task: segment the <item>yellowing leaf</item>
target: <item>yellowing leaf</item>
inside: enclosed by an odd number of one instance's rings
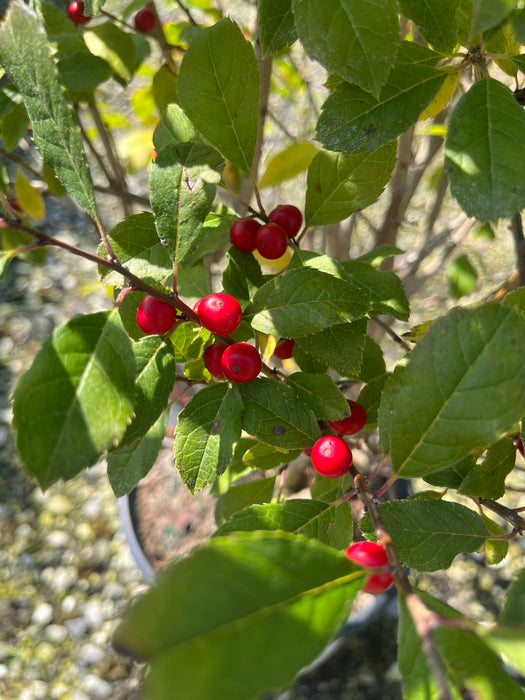
[[[432,101],[420,115],[418,121],[422,121],[435,116],[445,108],[449,102],[459,82],[459,72],[453,72],[448,75]]]
[[[286,252],[280,258],[274,259],[267,259],[260,255],[258,251],[254,251],[253,255],[257,260],[260,264],[270,268],[275,272],[279,272],[285,268],[289,263],[292,256],[289,247]]]
[[[45,204],[43,199],[39,192],[32,186],[30,182],[21,171],[19,171],[15,182],[15,191],[18,202],[23,211],[27,213],[33,219],[40,221],[45,218]]]
[[[277,154],[270,159],[262,176],[259,182],[259,188],[263,188],[277,185],[288,179],[291,179],[307,169],[318,150],[313,144],[298,142],[290,146]]]
[[[153,147],[153,130],[141,129],[136,130],[132,130],[120,138],[117,144],[117,149],[120,157],[127,161],[132,172],[135,172],[145,167],[151,158]]]

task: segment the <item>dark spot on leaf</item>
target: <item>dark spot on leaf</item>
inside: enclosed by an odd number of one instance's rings
[[[376,127],[375,124],[371,123],[364,129],[364,133],[366,136],[370,136],[372,134],[376,131]]]
[[[322,188],[320,183],[315,183],[315,190],[317,193],[321,193],[322,192]]]
[[[284,426],[280,426],[278,425],[273,427],[273,433],[277,435],[280,435],[286,433],[286,429]]]

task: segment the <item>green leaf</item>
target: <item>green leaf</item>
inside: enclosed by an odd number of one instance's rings
[[[457,44],[457,29],[455,19],[457,0],[441,0],[438,4],[430,0],[400,0],[400,8],[403,15],[413,21],[418,27],[422,35],[432,48],[445,54],[451,54]]]
[[[449,689],[454,692],[453,697],[502,698],[516,700],[523,700],[523,690],[505,671],[500,657],[478,636],[457,626],[444,624],[436,627],[431,634],[447,677]],[[429,668],[427,658],[422,648],[422,642],[415,629],[414,624],[403,598],[400,598],[400,618],[398,662],[403,680],[403,696],[409,698],[439,698],[441,693],[435,678]],[[459,618],[459,614],[435,599],[419,593],[425,602],[430,601],[440,615]]]
[[[179,414],[174,446],[175,462],[183,480],[193,494],[224,472],[232,457],[234,444],[239,439],[241,432],[241,417],[242,403],[236,386],[229,386],[226,382],[204,387],[195,394]]]
[[[355,259],[354,261],[368,264],[375,268],[379,267],[383,262],[391,257],[402,254],[405,252],[396,246],[385,245],[381,245],[362,255]]]
[[[178,100],[177,87],[177,77],[167,65],[161,65],[153,77],[152,86],[152,95],[159,112],[164,113],[167,108]],[[191,137],[183,140],[192,141]]]
[[[384,524],[392,539],[395,550],[403,564],[419,571],[434,571],[440,569],[447,569],[457,554],[475,551],[481,547],[489,536],[481,516],[472,510],[461,504],[439,500],[416,498],[388,502],[378,505],[379,512]],[[359,527],[366,536],[374,536],[374,527],[368,513],[359,522]]]
[[[488,532],[492,535],[494,535],[500,539],[489,539],[485,542],[484,551],[487,564],[492,565],[498,564],[507,556],[509,548],[509,543],[508,539],[501,539],[506,537],[506,532],[502,527],[482,513],[483,520]]]
[[[93,219],[97,218],[93,184],[84,151],[79,125],[70,104],[66,101],[63,90],[58,81],[55,65],[50,55],[46,35],[33,12],[23,2],[13,2],[0,28],[0,62],[12,83],[16,86],[23,98],[32,127],[33,139],[45,163],[54,168],[58,178],[73,198]]]
[[[245,319],[251,322],[252,327],[256,330],[286,338],[297,338],[317,332],[327,327],[358,319],[365,315],[369,307],[369,299],[362,289],[350,281],[341,279],[312,268],[303,267],[288,270],[263,285],[254,296],[253,303],[246,311]]]
[[[29,119],[24,103],[16,104],[3,116],[1,124],[1,131],[2,137],[5,143],[5,148],[7,152],[13,151],[18,145],[20,141],[24,136],[29,126]]]
[[[484,460],[481,464],[476,465],[466,476],[458,490],[462,494],[467,496],[493,499],[497,499],[503,496],[505,492],[505,479],[514,466],[516,458],[516,450],[511,438],[506,437],[498,441],[488,449]]]
[[[119,443],[132,416],[134,406],[135,376],[135,363],[131,344],[115,311],[78,316],[58,328],[45,342],[28,371],[23,375],[14,392],[13,413],[19,454],[30,475],[36,477],[42,488],[46,488],[59,479],[69,479],[85,468],[92,466],[103,453]]]
[[[109,64],[116,75],[124,85],[131,80],[138,66],[137,50],[132,35],[124,31],[114,23],[108,21],[84,31],[84,39],[91,53],[103,59]]]
[[[258,7],[259,17],[258,21],[260,36],[260,41],[263,51],[263,58],[276,53],[293,44],[297,38],[297,34],[292,7],[292,0],[261,0]]]
[[[324,374],[328,368],[328,363],[318,359],[312,355],[304,351],[296,341],[293,354],[294,360],[301,370],[309,373]]]
[[[449,283],[449,289],[452,297],[458,299],[473,292],[476,286],[478,278],[477,272],[466,254],[460,254],[447,268],[447,276]]]
[[[254,469],[263,470],[269,470],[281,465],[286,464],[296,458],[301,454],[302,450],[287,450],[260,442],[255,442],[255,444],[243,453],[242,460],[246,465]]]
[[[335,73],[344,79],[377,96],[385,83],[395,59],[399,43],[399,23],[397,2],[393,0],[386,0],[374,6],[372,12],[368,0],[293,0],[293,9],[299,38],[309,56],[320,63],[330,72]]]
[[[86,16],[94,16],[98,14],[105,3],[105,0],[85,0],[85,12]]]
[[[333,326],[317,333],[301,338],[297,338],[293,356],[296,357],[296,347],[308,353],[313,357],[326,363],[342,376],[355,378],[359,377],[362,366],[366,340],[367,324],[366,318],[356,321]]]
[[[525,207],[525,183],[521,175],[521,164],[525,158],[525,113],[514,97],[511,91],[497,80],[488,77],[476,82],[460,100],[452,113],[445,143],[445,168],[450,182],[451,192],[466,213],[482,221],[506,218]]]
[[[57,66],[62,83],[67,89],[76,91],[83,90],[93,90],[100,84],[109,79],[112,73],[112,68],[105,60],[86,51],[76,51],[63,56],[59,59]]]
[[[231,518],[235,513],[252,504],[267,503],[272,500],[274,491],[276,476],[266,478],[258,479],[231,486],[229,490],[218,498],[215,510],[215,519],[217,524],[220,525]]]
[[[506,599],[499,617],[499,624],[511,627],[525,627],[525,569],[522,569],[513,581],[507,592]]]
[[[157,460],[165,434],[168,423],[169,411],[165,411],[145,434],[128,443],[124,444],[117,450],[108,454],[107,461],[108,477],[115,496],[121,497],[129,493],[133,488],[150,470]]]
[[[267,164],[264,172],[258,184],[259,189],[278,185],[287,180],[295,177],[307,169],[310,165],[315,155],[319,150],[314,144],[307,142],[295,142],[272,157]]]
[[[471,470],[476,466],[475,458],[471,455],[469,455],[452,466],[445,469],[428,474],[423,477],[426,482],[437,487],[450,488],[458,488]]]
[[[191,266],[183,265],[178,268],[177,273],[177,286],[178,294],[182,297],[196,301],[212,293],[208,270],[204,261],[200,261]]]
[[[322,108],[322,112],[317,125],[317,137],[324,147],[330,150],[352,153],[363,151],[371,152],[392,141],[407,130],[412,124],[416,123],[420,114],[435,96],[447,76],[446,72],[435,67],[440,57],[430,49],[405,40],[401,45],[396,63],[378,97],[366,92],[357,85],[348,83],[341,83],[328,98]]]
[[[351,604],[362,583],[361,571],[343,555],[312,540],[279,533],[240,533],[233,537],[215,538],[185,559],[172,566],[159,576],[154,587],[137,602],[116,632],[114,642],[119,650],[152,664],[145,681],[144,694],[151,700],[172,700],[174,687],[184,700],[238,700],[260,697],[268,690],[281,688],[291,683],[296,673],[317,655],[345,621]],[[257,663],[246,662],[246,648]]]
[[[233,211],[223,204],[216,204],[213,209],[206,217],[201,230],[196,238],[195,242],[184,262],[185,265],[192,265],[203,258],[206,255],[217,252],[231,244],[229,230],[234,217]]]
[[[172,273],[172,265],[167,251],[159,239],[152,214],[148,212],[143,212],[128,217],[115,226],[107,235],[111,247],[120,263],[129,271],[146,282],[161,290],[165,289],[161,283]],[[99,267],[99,273],[106,284],[122,287],[123,283],[121,275],[106,268]],[[102,244],[99,248],[99,255],[104,256],[107,254]]]
[[[512,29],[517,41],[521,44],[525,44],[525,7],[517,12],[515,14],[512,19]]]
[[[339,420],[347,414],[348,410],[348,405],[346,399],[331,377],[327,375],[311,374],[300,372],[296,372],[286,378],[286,383],[293,388],[306,405],[311,408],[319,420]]]
[[[525,370],[521,350],[525,341],[525,317],[512,307],[495,304],[487,304],[481,308],[455,309],[435,322],[411,352],[408,365],[402,373],[395,372],[386,385],[379,417],[380,436],[383,446],[388,445],[394,469],[407,477],[423,476],[453,464],[469,454],[472,450],[488,446],[510,431],[525,413]]]
[[[191,43],[181,64],[178,82],[179,97],[181,105],[197,128],[210,143],[244,172],[250,173],[253,159],[258,128],[259,92],[259,74],[253,49],[250,43],[245,40],[239,27],[230,19],[223,19],[215,25],[201,31]]]
[[[376,201],[389,181],[395,165],[397,153],[397,144],[393,142],[370,153],[346,154],[321,151],[315,156],[308,170],[307,187],[305,207],[305,227],[315,226],[342,221],[359,209],[363,209]]]
[[[148,336],[133,344],[133,350],[135,357],[136,376],[135,381],[135,414],[122,439],[121,444],[128,444],[143,436],[159,418],[165,409],[175,381],[176,372],[173,347],[171,343],[158,336]]]
[[[199,135],[194,126],[178,104],[169,104],[162,116],[154,132],[153,139],[154,146],[158,153],[164,148],[169,145],[176,145],[182,143],[199,142]]]
[[[170,257],[177,263],[185,261],[201,243],[207,232],[203,228],[203,223],[210,211],[216,194],[216,184],[220,178],[219,173],[212,168],[221,166],[221,159],[218,153],[209,147],[201,144],[190,143],[166,146],[158,155],[151,167],[150,178],[151,201],[159,237],[164,240]]]
[[[287,449],[303,449],[311,446],[320,436],[318,422],[312,410],[304,404],[293,389],[281,383],[268,378],[258,378],[250,382],[238,385],[243,404],[242,427],[247,433],[268,444]]]
[[[367,416],[366,429],[376,427],[378,420],[378,412],[381,400],[382,393],[385,384],[390,374],[385,373],[369,381],[363,388],[360,393],[357,401],[366,410]]]
[[[232,246],[226,255],[227,266],[223,274],[223,280],[224,291],[233,296],[241,302],[251,300],[257,291],[264,283],[264,278],[259,264],[253,255],[244,253]]]
[[[505,21],[515,8],[516,4],[515,0],[472,0],[472,26],[471,30],[474,35],[481,34]]]
[[[371,313],[376,315],[387,314],[404,321],[408,321],[410,313],[409,303],[400,278],[390,270],[378,270],[369,265],[353,260],[341,262],[347,277],[363,286],[369,291],[371,300]]]
[[[293,498],[282,503],[276,503],[250,506],[234,514],[232,518],[219,527],[213,536],[223,536],[234,532],[264,530],[271,531],[280,530],[298,535],[304,535],[336,549],[342,549],[348,547],[349,541],[348,528],[352,526],[348,523],[342,539],[336,531],[339,517],[345,512],[349,514],[348,503],[335,507],[321,501],[308,499],[297,499]]]

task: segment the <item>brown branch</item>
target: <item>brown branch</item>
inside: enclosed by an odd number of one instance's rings
[[[503,519],[510,523],[520,536],[525,530],[525,519],[518,514],[519,509],[515,509],[509,508],[491,499],[477,498],[479,499],[474,499],[480,506],[484,506],[501,517]]]
[[[516,259],[516,266],[518,274],[518,286],[525,286],[525,240],[521,215],[518,211],[517,213],[512,216],[510,226],[513,235]]]

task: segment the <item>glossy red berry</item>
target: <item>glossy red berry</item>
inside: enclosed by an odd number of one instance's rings
[[[332,478],[337,478],[345,475],[348,471],[352,463],[352,453],[348,445],[342,437],[330,435],[327,435],[317,440],[312,449],[311,459],[314,467],[321,475]]]
[[[138,307],[136,317],[137,323],[140,329],[145,333],[149,335],[162,335],[168,332],[174,325],[176,318],[176,311],[174,307],[155,297],[147,295],[141,301]]]
[[[278,224],[284,229],[288,237],[292,238],[298,233],[302,225],[303,219],[301,211],[293,205],[278,205],[269,215],[270,221]]]
[[[153,10],[148,7],[144,7],[135,15],[134,19],[134,23],[137,30],[144,33],[148,33],[152,31],[156,24],[156,16]]]
[[[259,353],[255,347],[247,343],[240,342],[231,345],[226,349],[222,355],[221,362],[222,369],[226,378],[235,382],[247,382],[256,378],[260,372],[262,364]]]
[[[239,219],[234,222],[230,228],[230,239],[235,248],[243,252],[249,253],[254,251],[256,246],[255,241],[255,235],[261,226],[255,219]]]
[[[206,366],[211,375],[217,378],[225,378],[221,363],[221,359],[224,352],[228,347],[228,345],[224,343],[214,343],[206,348],[203,354],[203,358]]]
[[[82,25],[87,23],[91,20],[91,16],[84,16],[84,4],[83,0],[76,0],[68,5],[68,16],[74,23],[78,25]]]
[[[235,331],[240,325],[242,318],[242,310],[239,303],[233,296],[222,293],[216,293],[206,296],[198,302],[195,309],[202,325],[215,334],[222,335],[227,335]]]
[[[288,243],[288,236],[282,227],[275,223],[271,222],[260,227],[255,235],[255,245],[259,253],[266,259],[276,259],[281,257],[286,251]]]
[[[354,562],[366,568],[378,568],[387,566],[389,562],[385,549],[380,543],[368,541],[362,541],[354,543],[348,547],[345,553],[348,558]],[[369,593],[378,594],[387,590],[393,582],[393,576],[388,572],[371,574],[366,580],[363,590]]]
[[[350,408],[350,414],[338,421],[327,421],[328,424],[333,431],[341,435],[351,435],[360,431],[366,423],[367,419],[367,415],[366,411],[359,403],[349,400],[347,402]]]
[[[293,349],[295,344],[295,340],[291,339],[281,339],[276,346],[273,354],[277,357],[282,360],[291,358],[293,354]]]

